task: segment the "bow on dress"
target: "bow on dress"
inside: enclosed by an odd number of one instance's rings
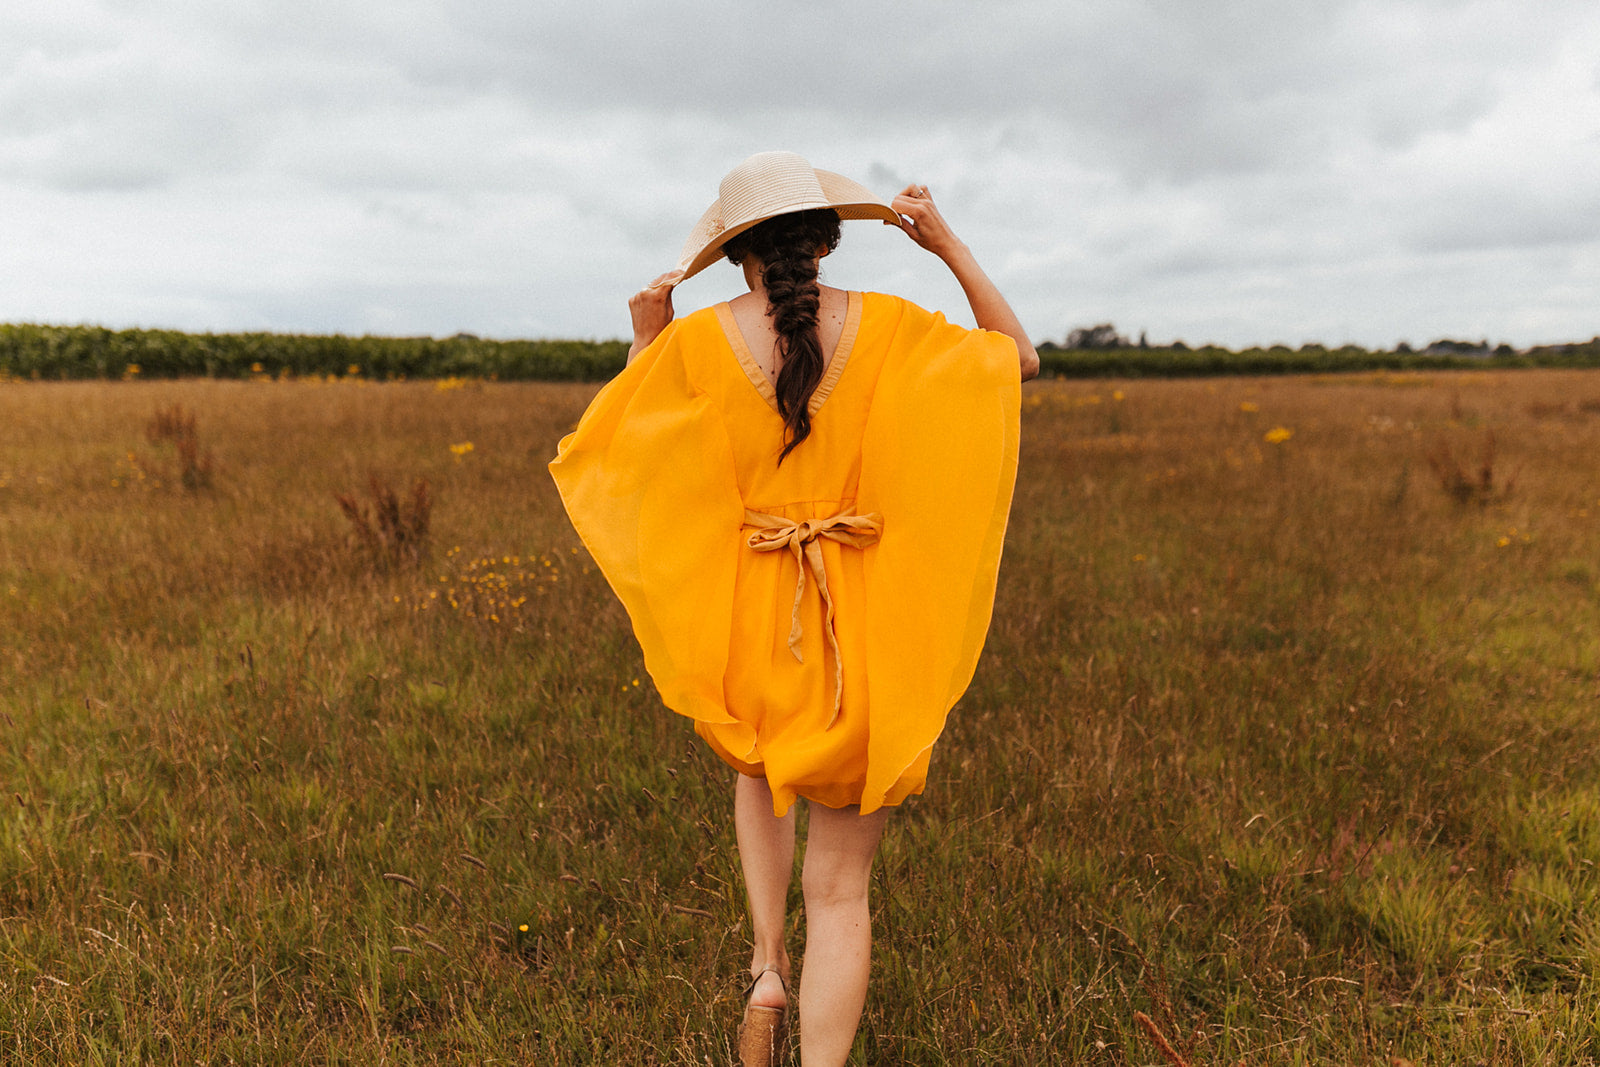
[[[842,671],[840,652],[834,626],[834,611],[819,540],[824,538],[856,548],[866,548],[878,542],[882,527],[882,516],[878,513],[859,515],[842,513],[823,519],[811,519],[798,522],[783,517],[746,509],[744,528],[751,530],[746,544],[757,552],[770,552],[788,548],[796,560],[798,573],[788,646],[797,661],[804,663],[800,645],[802,634],[801,609],[808,565],[816,581],[825,608],[827,639],[835,658],[832,712],[826,728],[832,728],[838,717],[841,703]]]

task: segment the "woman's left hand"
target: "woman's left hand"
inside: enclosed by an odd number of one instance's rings
[[[628,302],[633,325],[634,339],[628,354],[629,361],[650,344],[673,321],[672,289],[684,273],[680,270],[674,270],[659,276],[646,287],[633,295]]]
[[[977,326],[1005,334],[1017,345],[1021,379],[1028,380],[1039,375],[1040,363],[1036,349],[1004,297],[978,264],[971,251],[955,234],[943,217],[925,185],[912,184],[894,198],[891,206],[900,218],[900,228],[917,244],[940,258],[952,272],[967,297]]]

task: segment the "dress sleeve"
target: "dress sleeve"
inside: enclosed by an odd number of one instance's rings
[[[884,515],[881,542],[863,557],[868,593],[869,770],[861,810],[872,811],[907,769],[923,757],[942,731],[948,712],[970,683],[991,619],[999,563],[1016,474],[1019,438],[1020,374],[1016,344],[1004,334],[960,328],[916,306],[902,301],[903,313],[878,381],[863,438],[859,507]]]
[[[692,339],[677,321],[597,394],[574,431],[563,439],[549,468],[574,527],[629,614],[649,672],[666,706],[707,723],[731,723],[723,693],[743,506],[736,483],[733,456],[721,413],[712,398],[690,380],[683,349]]]

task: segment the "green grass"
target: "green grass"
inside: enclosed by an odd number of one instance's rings
[[[748,943],[731,826],[731,776],[653,696],[623,616],[569,531],[542,465],[594,386],[188,382],[0,384],[0,1063],[728,1064]],[[861,1063],[1161,1063],[1133,1013],[1146,1012],[1193,1063],[1593,1063],[1600,1058],[1600,482],[1600,374],[1525,371],[1518,374],[1034,385],[1025,394],[1023,462],[990,644],[935,756],[929,790],[892,819],[875,875],[876,971],[858,1047]],[[388,566],[355,543],[334,494],[365,492],[369,471],[398,488],[426,477],[434,498],[431,553],[422,567]],[[145,439],[149,418],[176,402],[193,411],[214,464],[211,490],[185,491],[172,452]],[[1474,457],[1485,430],[1496,434],[1496,494],[1462,506],[1445,493],[1426,460],[1441,444]]]

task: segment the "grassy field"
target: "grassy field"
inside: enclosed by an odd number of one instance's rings
[[[730,776],[654,698],[626,623],[565,522],[543,464],[595,390],[594,385],[207,381],[0,384],[0,1061],[9,1064],[728,1064],[747,938],[732,842]],[[1170,1062],[1134,1017],[1146,1013],[1186,1063],[1584,1064],[1600,1057],[1600,371],[1132,383],[1046,382],[1025,389],[1023,462],[992,635],[977,677],[936,753],[929,791],[894,817],[876,873],[876,974],[859,1045],[861,1063],[929,1065]]]

